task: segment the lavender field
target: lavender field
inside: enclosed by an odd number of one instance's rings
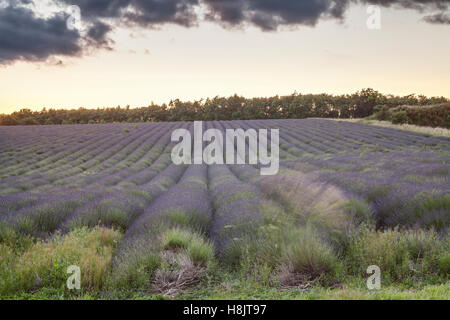
[[[261,120],[204,122],[205,129],[280,129],[280,172],[273,176],[261,176],[257,165],[174,165],[171,159],[171,132],[178,128],[194,129],[191,122],[88,125],[0,127],[0,295],[7,296],[36,292],[46,287],[71,296],[65,287],[67,265],[76,265],[81,267],[81,291],[99,297],[141,294],[175,297],[201,286],[212,286],[237,272],[262,287],[305,291],[308,287],[341,288],[348,278],[361,279],[361,286],[365,285],[366,268],[378,264],[387,283],[415,283],[444,284],[450,275],[449,232],[450,219],[450,138],[333,120],[305,119],[301,120]]]

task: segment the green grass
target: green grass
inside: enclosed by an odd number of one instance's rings
[[[311,277],[317,277],[323,274],[334,274],[338,268],[338,260],[331,246],[324,241],[322,241],[316,231],[310,227],[305,227],[307,228],[298,229],[290,235],[291,239],[288,241],[286,246],[282,250],[284,263],[290,267],[294,273],[305,274]]]
[[[160,299],[164,298],[187,299],[450,299],[450,285],[448,281],[450,273],[450,238],[431,230],[403,230],[397,229],[375,230],[372,223],[365,225],[364,220],[370,220],[370,213],[366,203],[354,200],[341,207],[352,219],[356,217],[362,224],[352,228],[345,245],[337,248],[329,228],[320,229],[320,224],[296,220],[296,211],[289,212],[267,200],[260,206],[264,216],[262,224],[254,227],[252,235],[235,242],[233,249],[238,257],[234,259],[232,254],[216,259],[214,246],[205,235],[189,224],[170,223],[171,218],[146,229],[147,238],[130,242],[130,247],[123,247],[120,255],[116,254],[115,249],[121,238],[120,232],[102,227],[77,229],[65,235],[56,235],[47,241],[37,240],[20,234],[3,226],[0,233],[0,297],[6,299]],[[67,278],[66,270],[69,265],[80,265],[82,272],[82,291],[75,293],[68,291],[65,286]],[[367,269],[372,264],[381,268],[381,290],[373,291],[366,289]]]
[[[163,240],[162,241],[163,249],[173,251],[184,250],[189,256],[195,264],[207,266],[210,261],[214,260],[214,248],[213,244],[208,241],[205,241],[201,236],[196,233],[192,232],[188,230],[177,228],[173,228],[166,231],[162,236]]]
[[[97,227],[91,230],[84,228],[75,230],[63,236],[58,235],[47,241],[31,241],[30,238],[11,233],[0,244],[0,297],[7,297],[13,295],[29,294],[44,289],[53,289],[61,295],[67,294],[66,281],[68,277],[66,271],[68,267],[72,265],[79,266],[81,270],[81,285],[84,292],[99,292],[104,286],[112,257],[113,251],[121,238],[121,234],[114,230]],[[14,245],[18,243],[22,245],[18,247]]]
[[[165,293],[170,295],[184,289],[192,283],[196,283],[200,281],[215,267],[214,246],[201,234],[185,226],[172,227],[170,223],[160,223],[152,226],[147,232],[149,238],[134,239],[132,244],[123,248],[123,254],[115,261],[108,280],[108,289],[114,297],[118,296],[129,298],[141,292],[146,296],[156,292]]]
[[[107,281],[107,289],[115,292],[122,292],[127,296],[137,291],[144,290],[149,286],[149,282],[153,277],[157,269],[161,266],[162,260],[159,253],[154,248],[148,247],[149,248],[142,249],[138,252],[134,250],[128,250],[125,256],[120,260],[117,263],[112,269]]]
[[[371,265],[376,265],[380,267],[385,278],[394,283],[403,283],[435,281],[443,282],[447,279],[449,274],[448,255],[450,244],[448,237],[443,238],[433,231],[417,230],[410,230],[404,231],[397,229],[380,231],[376,231],[371,228],[363,228],[352,240],[346,252],[346,264],[354,275],[364,274],[367,267]]]
[[[268,287],[252,279],[243,279],[237,274],[223,273],[219,279],[206,279],[186,292],[182,292],[173,299],[178,300],[188,299],[197,300],[250,300],[254,299],[261,300],[450,300],[450,282],[434,285],[424,284],[408,287],[382,284],[381,290],[369,290],[365,288],[365,278],[350,278],[342,283],[343,288],[332,289],[316,286],[304,290],[298,289],[283,290],[276,287]],[[126,292],[120,291],[97,293],[91,292],[75,295],[52,288],[44,288],[32,293],[20,293],[1,298],[19,300],[84,300],[109,299],[156,300],[169,299],[161,294],[153,294],[140,291]]]
[[[348,278],[341,284],[342,288],[331,289],[319,286],[314,286],[305,290],[299,289],[293,289],[285,290],[275,287],[268,287],[251,279],[242,280],[241,278],[230,275],[223,278],[221,282],[199,286],[194,290],[189,293],[179,295],[176,299],[213,300],[246,300],[250,299],[267,300],[398,300],[421,299],[428,300],[433,299],[446,300],[450,299],[450,282],[436,285],[425,284],[409,287],[390,285],[382,285],[381,290],[368,290],[365,286],[366,278]]]

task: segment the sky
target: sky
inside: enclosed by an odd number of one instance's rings
[[[44,108],[90,108],[120,106],[142,107],[152,103],[167,103],[172,99],[190,100],[237,94],[247,97],[262,97],[300,93],[319,93],[344,94],[370,87],[382,92],[403,95],[414,93],[450,97],[450,6],[443,0],[226,0],[113,0],[109,1],[89,0],[0,0],[0,113],[9,113],[25,108],[40,110]]]

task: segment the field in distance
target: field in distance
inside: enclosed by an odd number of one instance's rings
[[[275,176],[261,176],[259,165],[174,165],[171,158],[173,130],[181,128],[193,131],[194,122],[0,127],[0,293],[1,298],[85,299],[134,298],[254,298],[271,299],[434,298],[447,299],[450,295],[450,238],[448,234],[450,223],[450,138],[357,123],[318,119],[289,120],[204,121],[204,129],[279,129],[280,170]],[[381,289],[370,291],[366,288],[367,268],[374,265],[381,270]],[[80,269],[80,289],[70,290],[66,287],[69,265]]]

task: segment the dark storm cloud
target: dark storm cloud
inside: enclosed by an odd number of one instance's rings
[[[90,40],[94,40],[93,44],[97,46],[109,47],[109,45],[112,41],[108,38],[108,34],[113,28],[101,20],[110,20],[130,26],[134,26],[150,28],[156,25],[160,25],[170,23],[189,27],[196,23],[198,18],[193,12],[194,8],[199,4],[198,0],[57,0],[68,5],[77,5],[81,10],[82,18],[86,21],[91,23],[92,25],[88,32],[88,36]]]
[[[82,13],[87,19],[108,18],[114,18],[119,19],[129,24],[146,27],[158,24],[172,23],[186,26],[190,26],[197,21],[197,16],[193,13],[193,9],[199,4],[198,0],[59,0],[69,5],[76,5],[80,7]]]
[[[89,28],[86,35],[88,40],[89,44],[97,48],[106,48],[111,49],[110,45],[114,42],[110,39],[109,39],[108,35],[112,30],[111,25],[104,23],[100,21],[96,20]]]
[[[218,21],[229,26],[235,26],[245,24],[252,24],[257,26],[264,30],[273,31],[284,25],[308,25],[313,26],[322,19],[327,19],[331,18],[342,20],[346,11],[351,3],[357,3],[378,5],[386,7],[404,8],[413,9],[420,11],[435,10],[447,10],[449,6],[449,0],[203,0],[209,11],[207,16],[209,20]]]
[[[86,33],[81,34],[79,30],[70,30],[67,25],[68,15],[62,11],[52,17],[46,18],[37,17],[32,9],[34,1],[30,0],[12,0],[0,1],[0,64],[7,64],[18,60],[37,61],[43,61],[55,56],[75,56],[80,55],[92,48],[109,48],[112,43],[109,35],[115,25],[119,23],[143,27],[150,27],[161,24],[170,23],[181,25],[188,27],[196,23],[199,18],[192,12],[198,4],[198,0],[54,0],[55,3],[80,6],[82,20],[86,26]]]
[[[124,14],[125,19],[130,23],[145,26],[150,26],[156,24],[173,23],[185,26],[195,25],[198,18],[193,11],[194,7],[198,5],[198,0],[135,0],[131,2],[133,12],[128,12]]]
[[[0,64],[7,64],[17,60],[40,61],[55,55],[75,56],[80,54],[82,50],[79,42],[81,37],[78,31],[68,29],[66,24],[67,16],[63,14],[56,15],[50,18],[46,19],[36,17],[32,10],[26,8],[9,5],[5,7],[0,7]]]
[[[18,60],[27,60],[36,61],[55,56],[74,56],[81,55],[93,48],[111,48],[113,41],[109,38],[114,27],[122,25],[150,28],[165,24],[175,24],[187,27],[196,25],[201,18],[195,11],[201,5],[205,8],[207,19],[227,27],[242,27],[252,25],[266,31],[275,31],[284,26],[313,26],[323,19],[344,20],[347,9],[353,4],[376,5],[387,7],[412,9],[425,14],[424,21],[435,24],[449,24],[449,0],[52,0],[61,5],[77,5],[81,10],[81,18],[86,30],[69,30],[66,23],[68,16],[63,12],[48,18],[39,18],[32,11],[33,0],[0,0],[0,4],[8,3],[0,7],[0,64],[6,64]]]
[[[314,0],[305,1],[283,0],[230,0],[226,1],[214,0],[204,0],[209,11],[208,19],[222,22],[231,26],[247,23],[255,25],[264,30],[275,30],[281,25],[309,25],[314,26],[321,18],[326,16],[330,17],[341,18],[348,1]]]

